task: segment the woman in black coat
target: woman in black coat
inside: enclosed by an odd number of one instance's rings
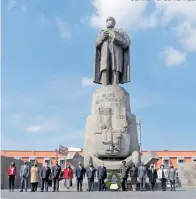
[[[157,171],[151,163],[150,169],[149,167],[148,172],[149,182],[151,183],[152,191],[154,191],[154,189],[157,177]]]
[[[138,170],[134,163],[133,163],[130,169],[130,174],[132,187],[133,191],[136,191],[137,180],[138,174]]]

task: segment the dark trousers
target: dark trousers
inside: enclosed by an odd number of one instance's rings
[[[151,182],[151,187],[152,191],[154,191],[155,183],[156,182]]]
[[[28,178],[22,177],[21,180],[20,188],[21,192],[23,189],[24,187],[27,192],[27,188]]]
[[[122,183],[121,181],[122,185],[122,190],[125,191],[126,191],[127,187],[127,178],[122,178]]]
[[[57,191],[55,190],[59,191],[59,179],[56,177],[54,177],[53,180],[53,191]]]
[[[104,179],[98,179],[98,187],[99,191],[101,191],[105,190],[105,186]]]
[[[174,190],[175,192],[175,180],[170,180],[171,191]]]
[[[45,191],[48,191],[48,185],[49,179],[47,178],[42,178],[41,181],[41,191],[44,191],[44,187],[45,187]]]
[[[38,183],[36,181],[35,183],[31,183],[32,185],[31,192],[35,192],[37,189]]]
[[[82,188],[83,178],[77,178],[77,191],[82,191]]]
[[[90,177],[88,180],[88,190],[90,191],[94,191],[94,178],[91,179]]]
[[[167,179],[163,178],[162,177],[161,182],[162,191],[166,191],[166,180]]]
[[[14,188],[15,176],[14,175],[10,175],[9,178],[9,190],[11,191],[12,190],[13,192]]]
[[[146,178],[140,178],[140,191],[145,191],[146,189],[145,185],[146,181]]]

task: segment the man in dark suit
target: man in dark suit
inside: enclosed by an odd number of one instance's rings
[[[88,190],[90,191],[94,191],[94,180],[96,176],[96,170],[91,163],[89,166],[89,168],[87,168],[86,175],[88,179]]]
[[[157,170],[155,169],[153,164],[152,163],[149,169],[148,168],[148,173],[149,181],[151,184],[152,191],[154,191],[155,183],[156,185],[156,180],[158,176],[157,175]]]
[[[85,176],[85,172],[86,172],[84,168],[84,166],[83,168],[81,161],[80,163],[79,161],[78,166],[75,171],[75,175],[77,182],[77,191],[82,191],[82,187],[83,179]]]
[[[98,185],[99,191],[101,191],[105,189],[104,179],[105,180],[107,176],[107,170],[103,163],[102,162],[101,166],[99,166],[97,171]]]
[[[41,169],[40,173],[41,183],[41,192],[45,191],[44,190],[44,185],[45,187],[46,192],[48,192],[48,187],[49,179],[51,176],[51,170],[47,163],[45,163],[45,164]]]
[[[56,165],[54,167],[53,165],[52,171],[53,185],[53,192],[57,191],[58,193],[59,189],[59,182],[61,174],[61,167],[62,166],[58,165],[58,161],[56,161]]]

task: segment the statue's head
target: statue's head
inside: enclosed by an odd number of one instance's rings
[[[116,23],[114,18],[112,17],[108,17],[106,20],[106,24],[107,28],[114,28]]]

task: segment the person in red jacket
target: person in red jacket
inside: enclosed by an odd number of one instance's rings
[[[67,168],[64,169],[64,177],[65,181],[64,184],[68,192],[69,190],[70,192],[70,187],[72,186],[73,172],[73,168],[72,170],[70,163],[69,165],[68,163]]]
[[[16,169],[15,162],[12,162],[10,166],[8,167],[7,172],[8,177],[9,181],[9,191],[11,192],[12,191],[13,193],[14,189],[14,183],[16,175]]]

